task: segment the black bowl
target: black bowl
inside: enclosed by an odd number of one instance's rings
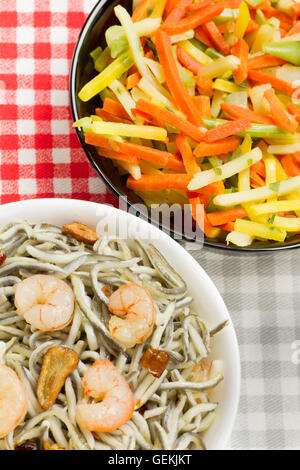
[[[74,121],[94,113],[95,108],[102,105],[99,96],[87,102],[81,101],[78,97],[79,90],[96,75],[89,53],[100,45],[104,45],[105,39],[104,34],[107,28],[118,22],[114,14],[114,7],[119,4],[131,11],[132,0],[100,0],[88,17],[80,33],[73,55],[70,74],[70,96],[72,116]],[[100,158],[95,148],[86,144],[84,140],[84,136],[81,128],[76,128],[77,135],[89,161],[111,191],[120,199],[124,201],[128,208],[137,215],[156,225],[177,240],[203,242],[202,234],[195,235],[193,231],[182,233],[182,223],[176,225],[174,221],[167,225],[162,222],[150,219],[150,215],[146,208],[143,209],[144,203],[133,191],[128,190],[125,184],[126,180],[120,175],[109,159]],[[285,243],[256,241],[251,247],[241,248],[227,245],[225,240],[218,240],[204,239],[204,245],[211,248],[222,249],[228,252],[267,252],[300,247],[300,235],[294,235]],[[141,205],[136,209],[137,204]]]

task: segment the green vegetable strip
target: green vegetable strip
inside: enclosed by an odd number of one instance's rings
[[[300,41],[281,41],[279,42],[273,42],[265,43],[262,48],[265,53],[281,58],[295,65],[300,66]],[[300,72],[299,77],[300,79]]]
[[[115,80],[119,78],[124,73],[135,63],[132,58],[128,53],[124,53],[107,67],[103,71],[84,86],[80,91],[78,96],[81,100],[86,102],[95,96],[111,84]]]

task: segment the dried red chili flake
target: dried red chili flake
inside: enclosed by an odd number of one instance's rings
[[[36,442],[34,441],[24,441],[24,442],[18,445],[16,445],[15,450],[22,450],[31,451],[38,450],[38,446]]]
[[[140,361],[140,365],[145,369],[149,371],[154,377],[159,378],[165,370],[170,358],[166,352],[159,350],[155,349],[150,346],[145,352],[142,357]]]
[[[0,250],[0,266],[4,263],[6,259],[6,255],[4,251],[5,250]]]

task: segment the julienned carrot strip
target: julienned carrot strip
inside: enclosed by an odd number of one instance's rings
[[[195,159],[191,148],[189,143],[187,139],[183,134],[180,134],[176,137],[175,142],[177,146],[177,147],[181,154],[187,174],[192,176],[196,174],[200,171],[200,169]]]
[[[266,10],[265,11],[265,16],[268,18],[274,17],[278,19],[280,19],[279,20],[281,24],[284,23],[288,25],[292,26],[293,22],[293,18],[287,14],[275,8],[270,6],[271,7]]]
[[[219,182],[212,183],[204,187],[203,187],[198,191],[196,193],[200,192],[198,193],[201,195],[205,194],[206,195],[216,195],[223,194],[225,191],[225,187],[223,181],[217,181]]]
[[[266,174],[265,169],[265,164],[263,160],[261,160],[257,162],[250,167],[252,169],[260,176],[265,179]]]
[[[248,59],[249,47],[247,43],[243,38],[239,38],[235,45],[233,46],[231,51],[233,55],[235,55],[240,61],[240,63],[236,70],[235,69],[233,73],[236,83],[240,84],[245,81],[247,77],[248,63]]]
[[[188,6],[192,4],[194,0],[180,0],[176,2],[178,3],[175,7],[169,14],[166,18],[163,24],[176,23],[179,21],[185,16]]]
[[[300,108],[299,108],[293,103],[288,103],[287,105],[287,109],[290,114],[292,114],[298,123],[299,125],[300,123]]]
[[[192,98],[196,106],[199,108],[201,116],[208,119],[211,118],[211,111],[210,100],[209,96],[205,95],[199,95]]]
[[[214,3],[214,1],[212,0],[201,0],[200,2],[194,3],[189,6],[188,5],[187,11],[190,12],[194,12],[198,11],[207,6]]]
[[[126,184],[128,188],[137,191],[154,191],[168,189],[186,190],[190,180],[192,176],[185,174],[158,174],[152,175],[142,175],[140,179],[136,180],[130,176],[127,180]]]
[[[138,6],[134,11],[132,15],[132,20],[133,22],[137,22],[142,20],[146,18],[149,15],[147,14],[149,10],[155,3],[155,1],[153,0],[142,0],[140,4]]]
[[[178,60],[182,66],[183,66],[189,70],[195,75],[197,75],[202,66],[199,62],[195,60],[192,56],[181,47],[177,45],[176,51]]]
[[[106,138],[102,136],[89,133],[85,133],[85,142],[88,144],[100,147],[107,150],[130,157],[133,157],[139,160],[140,159],[153,162],[173,169],[179,171],[184,170],[184,166],[181,160],[177,159],[174,155],[168,152],[162,151],[148,147],[135,144],[127,142],[113,142]]]
[[[228,114],[233,117],[237,119],[238,118],[248,118],[252,123],[265,124],[270,124],[274,125],[274,124],[273,120],[269,117],[262,115],[250,110],[234,104],[232,103],[223,102],[222,104],[221,102],[221,109]]]
[[[259,26],[254,20],[250,18],[248,22],[247,29],[246,27],[245,35],[251,34],[252,32],[256,31],[259,27]]]
[[[132,121],[128,120],[130,119],[125,119],[113,114],[107,112],[103,109],[100,108],[96,108],[95,112],[97,116],[104,120],[104,121],[111,122],[120,122],[126,124],[132,124]]]
[[[287,62],[286,61],[280,58],[274,56],[268,55],[261,55],[259,56],[253,57],[248,59],[248,69],[259,69],[267,67],[279,66],[284,64]]]
[[[297,21],[294,25],[289,31],[286,35],[286,37],[288,37],[298,33],[300,33],[300,21]]]
[[[124,119],[128,119],[129,117],[125,109],[119,102],[115,101],[110,98],[105,98],[104,102],[103,103],[103,110],[109,113],[120,117]]]
[[[203,11],[201,10],[181,20],[174,24],[163,24],[161,27],[167,34],[171,36],[184,33],[187,31],[196,29],[199,26],[209,21],[220,14],[226,7],[227,2],[220,2],[214,5],[210,5]]]
[[[295,133],[298,123],[292,122],[287,114],[283,109],[277,96],[272,88],[265,91],[264,96],[270,104],[270,109],[272,118],[275,123],[276,124],[281,127],[288,131],[288,132]]]
[[[198,145],[194,151],[194,153],[197,158],[202,157],[212,156],[224,154],[235,151],[240,144],[241,140],[237,137],[229,137],[227,139],[213,143],[208,143],[202,142]]]
[[[214,48],[214,44],[213,43],[209,38],[201,26],[200,26],[196,29],[195,30],[195,38],[208,47],[213,48]]]
[[[252,168],[250,168],[250,182],[252,187],[255,188],[261,187],[265,186],[265,182],[257,172]]]
[[[198,142],[202,141],[204,134],[199,128],[192,124],[184,118],[166,109],[161,107],[142,99],[141,99],[136,103],[136,108],[153,117],[161,120],[166,123],[173,126],[184,134],[188,136],[192,139]]]
[[[215,234],[215,228],[211,225],[209,221],[201,199],[201,197],[196,197],[192,198],[188,198],[191,206],[191,211],[193,219],[196,221],[201,231],[209,238],[213,238]]]
[[[212,226],[219,226],[225,224],[229,222],[232,222],[239,218],[243,218],[248,216],[247,212],[242,208],[233,208],[235,209],[231,209],[218,212],[212,213],[207,214],[207,217]]]
[[[219,226],[219,228],[225,231],[230,232],[234,231],[234,226],[235,222],[228,222],[225,224],[223,224]]]
[[[228,137],[239,133],[250,128],[251,124],[250,120],[246,118],[247,119],[239,119],[234,121],[230,121],[217,127],[206,132],[203,139],[206,142],[215,142],[224,139]]]
[[[223,54],[224,55],[228,55],[230,51],[230,47],[228,43],[226,41],[216,25],[213,21],[207,21],[203,26],[204,31],[205,31],[211,40],[214,44],[217,50]]]
[[[138,158],[130,155],[125,155],[117,152],[113,150],[108,150],[104,148],[98,148],[98,154],[102,157],[108,158],[110,159],[123,161],[128,162],[134,164],[138,164],[139,160]]]
[[[167,0],[164,12],[164,18],[168,18],[167,17],[176,6],[178,0]]]
[[[131,111],[134,117],[140,118],[144,120],[144,123],[147,123],[151,125],[156,125],[156,126],[164,128],[166,124],[158,119],[159,118],[153,117],[145,113],[140,110],[133,108]]]
[[[286,155],[284,155],[281,159],[281,163],[286,173],[289,177],[292,177],[300,175],[300,168],[293,158],[292,155],[288,154]]]
[[[129,90],[133,88],[138,85],[138,84],[141,79],[141,77],[139,73],[137,71],[136,73],[129,75],[126,80],[126,88]]]
[[[195,79],[196,84],[200,91],[204,93],[206,93],[212,90],[213,90],[213,81],[210,77],[202,76],[197,76]]]
[[[172,154],[168,152],[163,151],[152,148],[127,142],[121,142],[116,144],[120,152],[125,154],[134,156],[140,159],[153,162],[159,164],[163,165],[178,171],[184,170],[184,166],[183,162]]]
[[[156,45],[157,51],[166,79],[167,84],[175,102],[180,110],[184,113],[189,121],[197,126],[204,126],[204,124],[200,114],[194,105],[190,96],[184,84],[181,79],[173,52],[170,38],[168,36],[163,30],[159,29],[156,34]]]
[[[285,92],[289,95],[291,96],[295,92],[295,88],[288,82],[287,82],[269,74],[262,72],[258,70],[248,70],[248,78],[263,84],[270,84],[275,88],[281,90]]]
[[[294,154],[294,159],[297,164],[300,165],[300,151],[296,152]]]

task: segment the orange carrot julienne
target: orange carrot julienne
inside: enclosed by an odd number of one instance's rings
[[[294,154],[294,159],[297,164],[300,165],[300,151],[296,152]]]
[[[265,124],[274,124],[273,120],[269,117],[267,116],[261,115],[255,112],[232,103],[223,102],[222,104],[221,102],[221,109],[228,114],[233,117],[237,119],[238,118],[248,118],[252,123]]]
[[[181,47],[177,45],[176,51],[177,57],[180,64],[189,70],[195,75],[197,75],[199,71],[202,67],[202,65],[196,60],[187,52]]]
[[[191,148],[187,139],[183,134],[180,134],[176,137],[175,142],[181,154],[186,171],[189,175],[194,175],[199,172],[200,172],[200,169],[195,159]]]
[[[211,40],[214,44],[217,50],[223,54],[224,55],[228,55],[230,52],[230,47],[226,40],[225,40],[223,36],[216,25],[213,21],[207,21],[203,26],[204,31],[205,31]]]
[[[169,14],[166,18],[163,24],[176,23],[179,21],[185,16],[188,6],[192,4],[194,0],[180,0],[176,2],[178,3],[175,7]]]
[[[249,47],[247,43],[243,38],[239,38],[235,45],[233,46],[231,51],[233,55],[235,55],[240,61],[240,63],[236,70],[234,70],[233,74],[236,82],[238,85],[245,81],[247,77]]]
[[[209,238],[213,238],[215,233],[215,228],[211,225],[209,221],[201,199],[201,197],[197,197],[193,198],[189,198],[190,205],[191,207],[191,211],[193,219],[196,221],[201,231]]]
[[[156,45],[157,51],[166,79],[167,84],[175,102],[180,110],[184,113],[189,121],[197,126],[205,126],[199,112],[194,105],[190,96],[184,84],[181,79],[172,49],[171,40],[165,32],[159,29],[156,34]]]
[[[247,212],[242,208],[233,208],[235,209],[231,209],[218,212],[212,213],[207,214],[208,219],[211,224],[211,225],[216,226],[222,225],[231,222],[235,221],[236,219],[243,218],[248,216]]]
[[[277,96],[272,88],[265,91],[264,96],[270,104],[271,114],[273,121],[279,126],[292,133],[295,133],[296,129],[298,125],[297,123],[291,121],[291,120],[287,114],[283,109]]]
[[[201,195],[204,194],[212,195],[216,195],[223,194],[225,191],[225,187],[223,181],[217,181],[219,182],[211,183],[204,187],[203,187],[198,191],[195,192],[198,193]]]
[[[132,121],[128,120],[130,119],[125,119],[113,114],[106,112],[104,109],[100,108],[96,108],[95,112],[98,117],[99,117],[105,121],[119,123],[117,122],[128,124],[132,124]]]
[[[154,3],[154,1],[152,0],[142,0],[141,2],[134,11],[132,15],[132,20],[133,22],[137,22],[142,20],[146,18],[148,15],[148,13],[149,9],[153,7]]]
[[[205,133],[184,118],[166,109],[161,107],[140,98],[136,105],[137,110],[140,110],[145,113],[173,126],[184,134],[188,136],[197,142],[201,142]]]
[[[281,90],[285,92],[290,96],[295,92],[295,88],[288,82],[287,82],[269,74],[262,72],[258,70],[248,70],[248,78],[263,84],[270,84],[275,88]]]
[[[137,117],[143,119],[144,121],[145,122],[151,125],[155,125],[159,127],[165,128],[165,123],[161,121],[158,117],[154,117],[147,114],[140,110],[133,108],[131,111],[134,117]]]
[[[169,35],[174,35],[181,34],[194,29],[210,20],[219,15],[226,7],[227,2],[220,2],[214,5],[210,5],[203,11],[201,10],[181,20],[174,24],[164,24],[160,27]]]
[[[130,176],[127,180],[126,184],[128,188],[137,191],[154,191],[167,189],[171,189],[186,190],[192,176],[185,174],[168,174],[142,175],[140,179],[136,180]]]
[[[210,100],[209,96],[205,95],[200,95],[193,97],[193,100],[196,105],[200,110],[201,116],[208,119],[211,117],[211,111]]]
[[[266,174],[265,169],[265,165],[264,161],[261,160],[257,162],[250,167],[252,169],[260,176],[263,178],[265,178]]]
[[[109,150],[104,148],[99,147],[101,148],[98,148],[98,153],[101,157],[128,162],[134,164],[138,164],[139,160],[138,158],[130,155],[125,155],[120,153],[113,150]]]
[[[286,155],[284,155],[281,159],[281,163],[286,173],[289,177],[292,177],[300,175],[300,168],[293,158],[292,155],[288,154]]]
[[[191,4],[187,9],[188,12],[195,12],[200,10],[205,7],[214,3],[214,1],[212,0],[201,0],[201,2]]]
[[[235,151],[239,146],[241,141],[240,138],[234,136],[214,143],[210,143],[202,142],[198,145],[194,151],[196,158],[203,157],[219,155],[224,154]]]
[[[142,77],[140,75],[137,71],[136,73],[129,75],[126,80],[126,87],[129,91],[130,90],[136,86],[137,86]]]
[[[300,124],[300,108],[299,108],[293,103],[288,103],[287,105],[287,109],[289,113],[293,115],[296,121]]]
[[[206,93],[212,90],[213,90],[213,81],[210,77],[202,76],[197,76],[195,79],[196,84],[199,89],[202,93]]]
[[[213,142],[224,139],[227,137],[234,135],[250,128],[251,124],[250,120],[246,118],[247,119],[239,119],[234,121],[230,121],[206,132],[203,138],[204,142]]]
[[[234,228],[235,222],[228,222],[225,224],[223,224],[219,226],[219,228],[225,231],[230,232],[234,231]]]
[[[207,46],[207,47],[214,48],[214,45],[205,32],[201,26],[199,26],[199,27],[195,29],[195,39],[199,40],[199,41]]]
[[[248,59],[248,69],[260,69],[266,67],[280,66],[286,63],[286,61],[280,58],[274,56],[268,55],[262,55],[254,57]]]
[[[126,119],[130,118],[126,111],[124,107],[118,102],[113,100],[110,98],[105,98],[104,102],[103,103],[103,110],[111,114],[113,114],[122,118]]]
[[[250,168],[250,182],[252,186],[252,187],[256,188],[265,186],[265,180],[252,168]]]
[[[135,144],[128,142],[115,142],[108,139],[102,136],[89,133],[85,133],[85,142],[91,145],[97,146],[116,153],[134,157],[135,158],[153,162],[173,169],[179,171],[184,170],[184,166],[182,161],[178,159],[172,154],[168,152],[158,150],[153,148]]]
[[[166,3],[164,13],[164,18],[168,18],[167,17],[176,6],[178,0],[167,0]]]
[[[246,35],[250,34],[255,31],[259,28],[259,26],[251,17],[248,22],[248,25],[246,29],[245,34]]]
[[[300,33],[300,21],[297,21],[294,25],[289,31],[286,35],[286,37],[299,33]]]

